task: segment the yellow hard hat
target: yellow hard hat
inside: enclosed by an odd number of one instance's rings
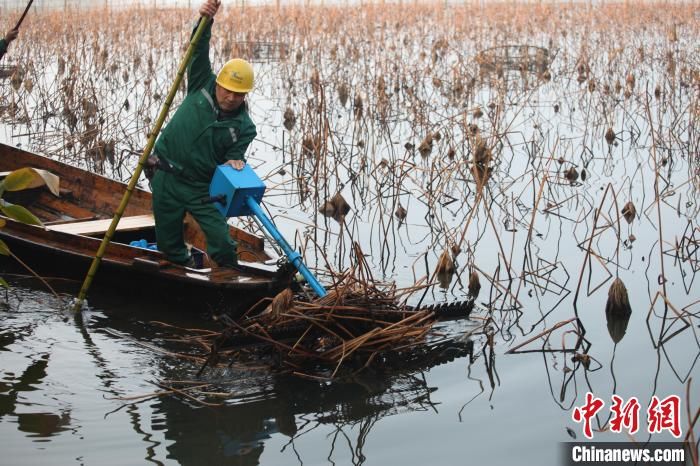
[[[216,83],[229,91],[241,93],[248,93],[253,89],[254,77],[254,73],[252,65],[245,60],[238,58],[229,61],[222,67],[216,78]]]

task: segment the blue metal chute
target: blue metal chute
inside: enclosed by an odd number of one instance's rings
[[[210,186],[210,198],[218,200],[215,204],[225,217],[248,216],[252,215],[256,217],[274,240],[281,248],[289,260],[297,269],[307,281],[316,294],[320,297],[326,296],[327,292],[314,275],[305,265],[299,253],[292,248],[260,206],[266,187],[251,167],[247,164],[241,171],[227,165],[220,165],[216,170]]]

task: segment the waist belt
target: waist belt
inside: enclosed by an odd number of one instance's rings
[[[177,170],[165,159],[157,155],[154,156],[155,160],[155,168],[166,172],[176,174]]]
[[[151,180],[155,174],[156,170],[160,170],[171,173],[174,173],[175,171],[171,164],[164,159],[155,154],[149,156],[146,162],[143,167],[144,173],[147,179]]]
[[[174,165],[164,158],[158,154],[149,157],[149,160],[154,158],[153,163],[154,170],[161,170],[164,172],[169,173],[179,178],[192,182],[196,182],[199,181],[193,178],[181,167]]]

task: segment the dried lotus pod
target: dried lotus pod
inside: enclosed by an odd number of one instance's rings
[[[321,214],[327,217],[331,217],[340,223],[343,221],[345,216],[350,212],[351,208],[339,191],[329,200],[325,202],[320,206],[319,211]]]
[[[616,138],[616,134],[614,130],[612,128],[608,128],[608,129],[605,134],[605,138],[606,142],[610,145],[612,145]]]
[[[573,183],[577,180],[579,176],[578,171],[574,168],[576,167],[570,167],[570,168],[566,170],[564,175],[567,180],[572,183]]]
[[[323,215],[327,217],[333,217],[335,214],[335,207],[332,202],[328,201],[325,201],[319,208],[319,212]]]
[[[293,111],[291,107],[287,107],[283,115],[283,124],[285,128],[290,132],[293,128],[296,122],[296,116]]]
[[[621,211],[621,212],[628,224],[631,224],[634,219],[636,215],[636,208],[632,202],[633,201],[629,201],[629,202],[625,204]]]
[[[363,114],[363,109],[364,105],[363,100],[360,94],[357,94],[354,99],[353,110],[355,118],[360,119],[362,118]]]
[[[308,135],[302,139],[302,154],[308,157],[312,157],[316,151],[316,145],[313,137]]]
[[[400,204],[399,204],[395,212],[395,217],[401,221],[405,220],[405,219],[407,215],[407,210]]]
[[[270,311],[274,319],[278,319],[281,315],[286,312],[292,307],[293,301],[293,293],[290,288],[286,288],[274,297],[270,306]]]
[[[469,277],[468,288],[469,294],[473,297],[477,297],[480,291],[481,287],[479,276],[476,271],[472,271]]]
[[[453,260],[448,250],[444,250],[441,255],[438,261],[435,272],[437,274],[451,274],[455,272],[455,265]]]
[[[433,135],[430,133],[428,133],[419,146],[418,149],[419,152],[423,158],[427,158],[432,151],[433,145]]]
[[[441,288],[445,289],[448,288],[455,272],[455,267],[454,262],[448,250],[444,250],[439,259],[435,272],[435,274],[439,282]]]
[[[492,153],[485,140],[481,136],[477,135],[475,139],[473,156],[473,160],[475,164],[484,165],[489,163],[492,157]]]
[[[22,82],[22,77],[18,67],[12,75],[10,81],[10,83],[12,87],[15,91],[19,91],[23,81]]]
[[[631,308],[627,290],[622,280],[616,278],[613,282],[609,290],[605,313],[606,313],[607,326],[611,337],[616,344],[622,339],[626,332],[627,327],[631,314]]]
[[[347,84],[343,83],[341,83],[338,88],[338,97],[341,104],[341,106],[345,107],[349,97],[349,92]]]

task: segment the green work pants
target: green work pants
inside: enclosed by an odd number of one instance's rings
[[[219,266],[233,266],[237,265],[236,244],[229,234],[229,228],[225,218],[211,202],[201,202],[209,197],[208,186],[201,183],[192,183],[173,174],[161,170],[157,170],[152,180],[153,204],[153,210],[156,223],[156,239],[158,249],[163,252],[170,261],[180,264],[185,264],[190,260],[190,255],[184,243],[183,230],[183,222],[186,211],[191,213],[205,234],[208,254]]]

